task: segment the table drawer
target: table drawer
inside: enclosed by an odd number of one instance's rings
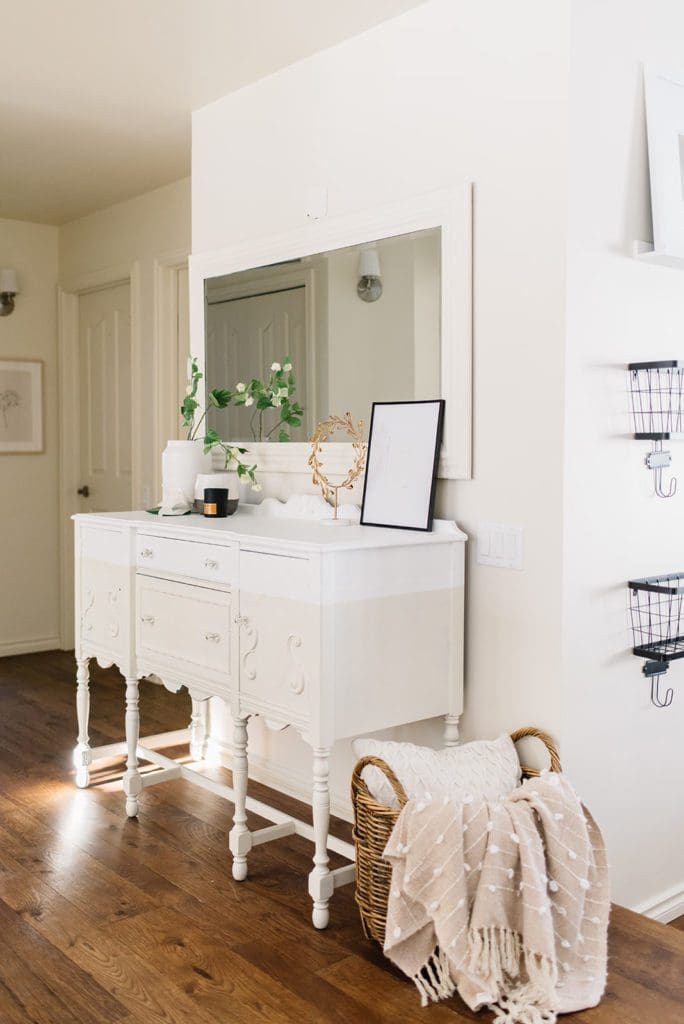
[[[231,594],[222,591],[139,575],[136,582],[137,602],[137,651],[139,656],[163,657],[165,661],[176,660],[220,673],[227,678],[230,674],[231,658]]]
[[[139,570],[155,575],[168,573],[204,581],[230,585],[233,578],[233,567],[235,560],[235,548],[221,545],[174,539],[139,533],[137,537],[136,564]]]

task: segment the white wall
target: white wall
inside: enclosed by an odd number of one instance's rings
[[[653,476],[642,463],[649,446],[630,439],[626,365],[630,361],[684,357],[684,277],[680,271],[640,263],[629,256],[633,239],[652,239],[641,65],[644,61],[682,68],[684,6],[677,0],[577,0],[573,5],[572,34],[570,207],[569,211],[565,455],[563,756],[570,775],[604,827],[613,869],[614,895],[619,902],[647,907],[674,892],[674,909],[684,914],[684,674],[676,662],[665,679],[676,690],[673,707],[662,711],[651,706],[649,685],[641,673],[642,661],[632,656],[626,580],[679,569],[684,565],[684,448],[673,442],[673,472],[681,478],[679,494],[667,501],[652,496]]]
[[[482,519],[525,527],[525,571],[511,572],[475,566],[474,545],[469,546],[465,736],[493,736],[527,722],[560,731],[560,669],[562,434],[567,147],[568,3],[543,0],[433,0],[346,43],[309,58],[197,112],[193,118],[193,252],[198,253],[305,225],[305,194],[310,183],[327,186],[331,217],[457,183],[475,181],[474,312],[474,480],[440,485],[437,513],[457,519],[470,535]],[[252,748],[267,759],[277,778],[308,768],[308,754],[294,736],[263,736],[256,725]],[[347,745],[335,755],[332,784],[341,798],[347,795],[351,756]],[[439,726],[430,723],[409,732],[438,744]]]
[[[58,646],[58,553],[56,516],[58,479],[56,296],[57,266],[57,231],[56,227],[0,219],[0,265],[17,269],[21,292],[17,297],[14,313],[0,320],[0,359],[15,358],[43,361],[44,412],[44,452],[40,454],[0,454],[0,656],[32,650],[51,649]]]
[[[182,180],[63,225],[59,234],[59,281],[67,290],[80,278],[95,271],[128,266],[137,261],[140,269],[140,357],[137,370],[138,406],[140,437],[136,439],[141,459],[141,477],[139,491],[134,497],[134,507],[148,506],[159,498],[158,489],[160,451],[155,438],[155,395],[156,391],[155,336],[158,312],[155,288],[155,260],[176,253],[180,255],[190,251],[190,179]]]

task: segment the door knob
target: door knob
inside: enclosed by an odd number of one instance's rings
[[[85,498],[89,498],[89,487],[87,484],[77,489],[77,493]]]

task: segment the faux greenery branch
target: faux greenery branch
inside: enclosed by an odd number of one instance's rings
[[[302,422],[303,409],[294,397],[296,382],[290,357],[286,357],[282,363],[274,362],[271,366],[270,375],[266,383],[254,378],[247,384],[238,382],[235,393],[231,395],[234,406],[254,407],[249,424],[254,441],[268,440],[278,429],[278,441],[287,443],[291,438],[286,427],[299,427]],[[278,420],[265,432],[264,415],[274,409],[278,415]]]
[[[198,417],[200,403],[197,398],[198,385],[203,376],[199,371],[196,358],[193,358],[191,364],[191,376],[186,395],[180,408],[183,424],[187,431],[187,441],[200,440],[200,428],[205,419],[210,408],[227,408],[235,394],[223,388],[217,388],[208,392],[205,408]],[[240,456],[248,453],[247,449],[229,445],[221,439],[220,435],[214,429],[207,429],[202,438],[205,455],[217,447],[224,453],[224,468],[228,470],[229,464],[234,463],[240,482],[251,482],[252,490],[259,491],[261,486],[256,480],[256,464],[248,465],[241,460]]]

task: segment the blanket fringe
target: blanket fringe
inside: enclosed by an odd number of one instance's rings
[[[421,1006],[426,1007],[430,1001],[434,1002],[451,997],[456,991],[456,987],[451,977],[450,966],[448,958],[441,948],[437,948],[420,971],[415,975],[413,979],[421,998]]]
[[[523,947],[518,933],[506,928],[491,927],[469,932],[468,940],[468,974],[480,977],[489,990],[499,994],[489,1007],[496,1015],[493,1024],[555,1024],[557,1017],[555,1009],[556,999],[557,969],[551,960]],[[421,998],[421,1006],[450,997],[456,991],[448,955],[438,947],[413,979]],[[521,966],[524,962],[525,980],[521,980]]]

